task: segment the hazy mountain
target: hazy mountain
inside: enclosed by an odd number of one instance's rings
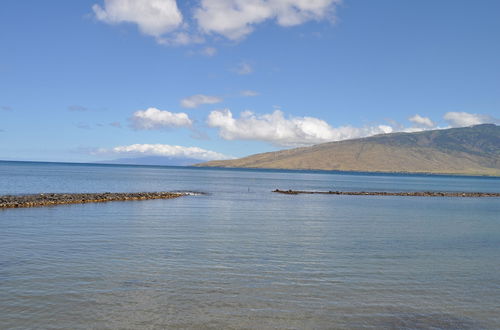
[[[113,164],[136,165],[147,165],[170,166],[185,166],[202,161],[200,159],[186,158],[179,158],[160,156],[144,156],[146,157],[126,158],[121,158],[112,160],[104,161],[98,163]]]
[[[411,133],[396,133],[379,135],[365,138],[319,144],[315,146],[258,154],[234,160],[214,161],[199,164],[195,166],[265,168],[337,170],[379,172],[413,172],[488,175],[500,176],[500,127],[493,124],[484,124],[470,127],[426,131]]]

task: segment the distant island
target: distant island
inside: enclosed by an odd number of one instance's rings
[[[385,134],[364,138],[325,143],[312,146],[258,154],[238,159],[206,162],[194,165],[201,167],[265,168],[274,169],[332,170],[347,171],[423,173],[500,176],[500,127],[494,124],[483,124],[469,127],[444,129],[417,132],[413,133],[397,133]]]

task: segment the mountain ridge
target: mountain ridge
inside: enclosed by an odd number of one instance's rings
[[[323,170],[355,171],[370,172],[396,172],[450,174],[483,175],[500,176],[500,127],[494,124],[483,124],[468,127],[432,130],[410,133],[399,132],[349,140],[331,142],[305,147],[257,154],[233,160],[213,161],[197,164],[193,166],[214,167],[228,167],[290,169]]]

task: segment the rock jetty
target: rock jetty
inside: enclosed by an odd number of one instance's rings
[[[414,192],[386,192],[362,191],[358,192],[348,191],[311,191],[289,190],[283,190],[277,189],[272,192],[278,193],[294,195],[301,194],[318,194],[341,195],[368,196],[400,196],[423,197],[490,197],[500,197],[500,193],[471,192],[436,192],[432,191]]]
[[[192,193],[155,192],[121,193],[116,193],[106,192],[104,193],[53,193],[22,195],[6,195],[0,196],[0,209],[5,208],[19,208],[32,207],[49,206],[65,204],[71,204],[92,203],[100,202],[123,201],[147,200],[158,199],[170,199],[192,194]]]

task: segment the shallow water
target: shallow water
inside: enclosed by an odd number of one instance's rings
[[[59,206],[43,208],[0,210],[0,328],[151,328],[174,327],[201,328],[472,328],[500,328],[500,200],[496,198],[441,198],[381,196],[284,195],[271,193],[272,189],[417,191],[422,190],[500,192],[500,178],[348,174],[311,172],[202,169],[0,162],[0,195],[46,192],[115,192],[173,190],[203,191],[210,194],[176,199]]]

